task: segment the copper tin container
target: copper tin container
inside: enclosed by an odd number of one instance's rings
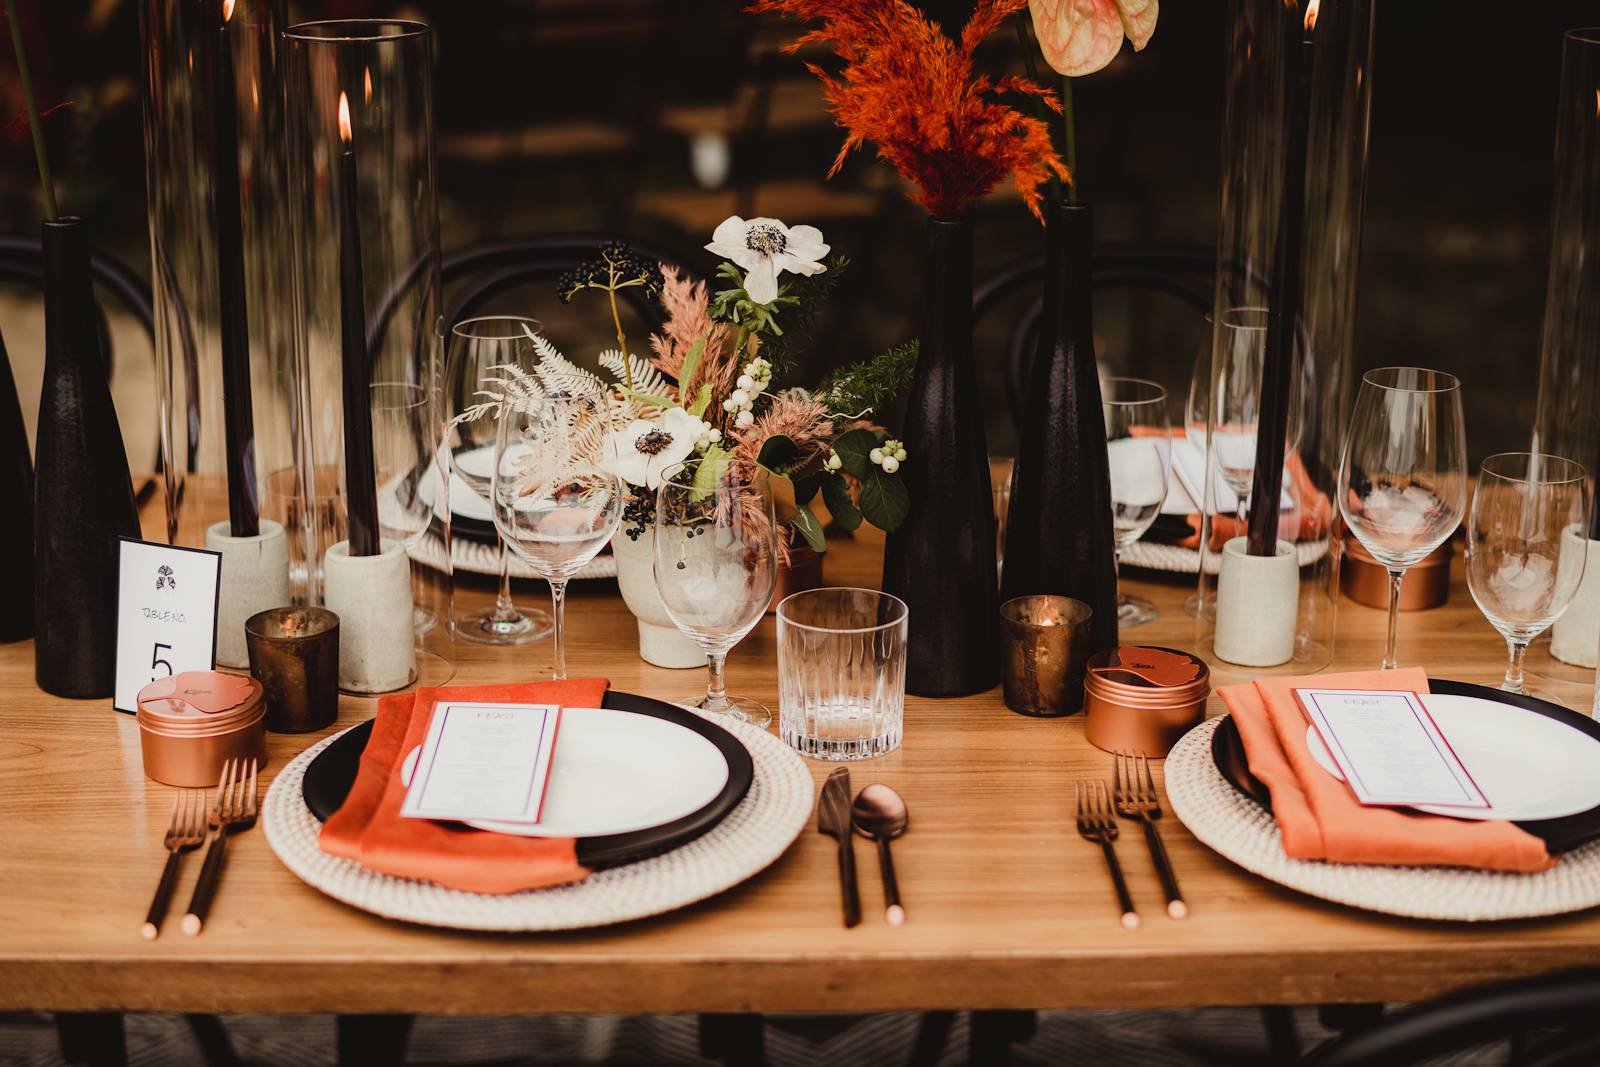
[[[1101,651],[1090,658],[1085,679],[1086,737],[1091,743],[1106,751],[1138,754],[1158,758],[1164,757],[1182,736],[1203,720],[1210,689],[1207,663],[1187,651],[1151,646],[1125,646]]]
[[[152,681],[137,697],[137,714],[145,774],[158,782],[179,787],[205,787],[217,784],[224,762],[231,758],[254,759],[259,766],[265,763],[264,724],[265,703],[262,686],[249,676],[198,670]]]
[[[1448,600],[1452,543],[1448,540],[1435,551],[1408,569],[1400,590],[1399,609],[1403,611],[1424,610],[1443,605]],[[1383,565],[1377,562],[1355,537],[1347,535],[1340,581],[1342,592],[1358,604],[1387,610],[1389,593],[1389,575]]]

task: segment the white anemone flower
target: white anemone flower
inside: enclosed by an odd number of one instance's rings
[[[822,261],[830,249],[819,229],[806,225],[787,227],[779,219],[755,218],[747,221],[736,215],[728,218],[716,227],[712,241],[704,247],[713,253],[731,261],[747,272],[744,287],[751,300],[760,304],[770,304],[778,295],[778,276],[785,271],[810,276],[827,270]]]
[[[688,458],[706,431],[706,424],[680,407],[669,407],[655,420],[637,419],[607,435],[600,465],[604,470],[621,478],[632,485],[653,489],[660,487],[666,470]]]

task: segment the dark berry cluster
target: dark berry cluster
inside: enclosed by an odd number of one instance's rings
[[[646,493],[632,496],[625,502],[622,514],[622,531],[632,540],[636,541],[643,532],[653,527],[656,517],[656,501],[654,495]]]
[[[655,297],[662,289],[663,279],[660,264],[639,255],[623,242],[611,241],[601,245],[599,258],[584,262],[560,275],[557,282],[559,296],[563,303],[569,302],[576,293],[585,288],[592,288],[612,290],[630,286],[642,286],[648,296]]]

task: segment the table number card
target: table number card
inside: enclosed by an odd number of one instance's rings
[[[138,691],[155,679],[188,671],[211,670],[215,663],[221,555],[217,552],[120,538],[117,620],[117,653],[113,706],[118,711],[136,713]]]
[[[1421,696],[1412,692],[1368,690],[1295,689],[1295,696],[1361,804],[1377,806],[1429,805],[1487,809],[1489,803],[1431,717]]]
[[[437,703],[401,811],[402,816],[441,820],[488,820],[532,824],[539,821],[560,719],[558,705],[542,705],[446,701]]]

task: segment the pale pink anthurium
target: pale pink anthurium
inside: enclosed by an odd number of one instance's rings
[[[1119,51],[1125,35],[1136,51],[1143,50],[1154,32],[1158,14],[1158,0],[1028,0],[1035,33],[1046,61],[1059,74],[1076,77],[1094,73],[1107,65]]]

